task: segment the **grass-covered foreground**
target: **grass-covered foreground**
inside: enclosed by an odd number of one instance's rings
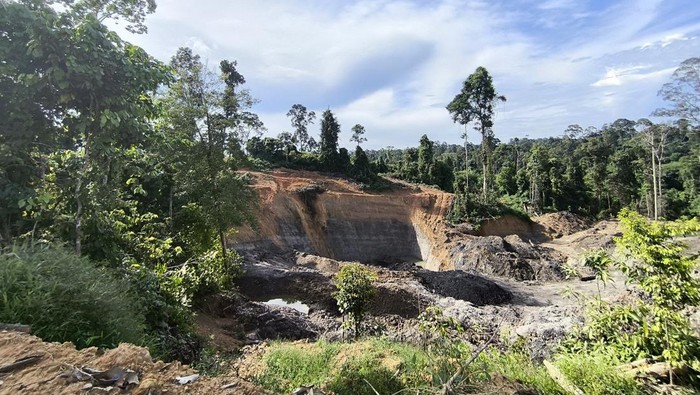
[[[470,359],[472,350],[462,345],[458,354],[448,353],[428,347],[418,347],[377,338],[373,338],[351,343],[333,343],[327,342],[305,343],[273,342],[265,349],[261,363],[251,378],[264,388],[281,393],[291,393],[296,387],[313,385],[339,394],[424,394],[439,393],[458,370],[461,364]],[[512,393],[565,394],[564,390],[551,378],[543,365],[532,362],[528,356],[517,348],[504,352],[494,348],[487,349],[452,382],[452,389],[458,393]],[[587,394],[644,394],[632,378],[617,373],[616,367],[620,362],[600,352],[581,354],[558,354],[552,362],[573,384]]]

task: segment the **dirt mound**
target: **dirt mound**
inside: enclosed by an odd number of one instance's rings
[[[496,305],[509,302],[512,298],[512,294],[495,283],[483,277],[457,270],[457,271],[432,272],[428,271],[420,271],[416,273],[422,284],[436,293],[442,296],[449,297],[466,301],[478,306],[485,305]]]
[[[568,257],[568,263],[574,266],[578,266],[580,257],[587,251],[600,248],[611,250],[615,247],[614,240],[615,237],[621,236],[621,231],[619,222],[615,221],[601,221],[591,227],[575,233],[558,238],[542,244],[542,247],[553,249]]]
[[[560,268],[566,259],[563,255],[551,249],[530,243],[523,242],[516,234],[504,238],[496,236],[466,238],[456,243],[452,252],[455,269],[483,274],[515,279],[520,281],[531,280],[544,280],[548,281],[559,280],[565,278]]]
[[[483,220],[479,225],[478,230],[472,233],[477,236],[498,236],[503,237],[511,235],[516,235],[526,240],[539,241],[546,237],[543,232],[543,228],[538,224],[527,219],[512,215],[504,215],[499,217]]]
[[[28,356],[41,356],[36,363],[15,369],[3,375],[0,382],[0,394],[26,394],[30,395],[61,394],[104,394],[129,393],[137,395],[156,394],[181,394],[202,395],[215,393],[252,395],[269,393],[235,376],[210,378],[202,377],[190,384],[179,385],[176,378],[191,375],[197,372],[177,362],[167,363],[160,361],[153,361],[147,349],[129,344],[121,344],[118,348],[102,352],[94,347],[77,351],[71,343],[47,343],[36,337],[23,333],[2,331],[0,335],[0,365],[6,366]],[[117,368],[134,370],[138,377],[138,384],[132,384],[124,391],[116,387],[109,391],[88,388],[89,381],[76,381],[74,371],[86,367],[102,370]]]
[[[552,239],[555,239],[588,229],[591,225],[590,221],[576,214],[566,211],[562,211],[560,212],[544,214],[533,218],[533,221],[541,226],[544,233]]]

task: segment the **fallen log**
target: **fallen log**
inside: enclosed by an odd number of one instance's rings
[[[671,373],[675,377],[681,376],[687,373],[687,367],[683,366],[679,367],[671,367],[671,365],[664,361],[659,361],[659,358],[647,358],[635,361],[628,364],[617,366],[621,373],[634,377],[646,376],[663,381],[670,381],[670,377]]]
[[[16,370],[29,366],[37,362],[43,358],[43,355],[32,355],[17,360],[10,364],[0,367],[0,374],[9,373]]]

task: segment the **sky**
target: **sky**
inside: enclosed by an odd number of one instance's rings
[[[353,147],[349,140],[353,124],[365,126],[366,148],[417,146],[420,136],[426,133],[431,140],[460,143],[463,126],[454,123],[445,107],[461,89],[462,82],[481,65],[491,73],[496,90],[508,100],[496,106],[494,133],[503,142],[512,138],[561,136],[569,124],[600,127],[619,118],[640,119],[664,104],[656,94],[683,60],[700,55],[700,2],[696,0],[632,0],[628,1],[582,0],[501,0],[479,1],[443,0],[234,0],[158,0],[157,11],[147,17],[148,34],[133,35],[115,27],[123,38],[146,49],[152,55],[166,63],[179,47],[189,46],[215,69],[221,59],[234,60],[247,81],[245,85],[260,102],[253,108],[273,136],[293,129],[285,113],[297,102],[320,114],[327,109],[332,110],[341,125],[340,146]],[[318,119],[309,132],[318,137],[321,124]],[[479,140],[478,132],[470,130],[470,141]]]

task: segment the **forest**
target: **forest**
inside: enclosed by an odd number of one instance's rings
[[[291,131],[269,131],[252,109],[257,102],[235,60],[223,60],[214,70],[192,48],[180,47],[166,64],[119,37],[104,22],[118,19],[136,33],[146,34],[145,16],[155,11],[154,0],[64,1],[0,0],[0,247],[0,323],[31,323],[32,333],[47,341],[71,341],[79,347],[113,347],[123,341],[148,346],[154,357],[194,364],[207,356],[206,341],[194,333],[194,313],[210,295],[231,290],[240,270],[241,256],[228,245],[229,233],[239,225],[255,226],[255,212],[260,206],[247,173],[281,167],[315,171],[352,181],[371,194],[392,189],[390,178],[438,188],[455,196],[448,218],[451,223],[475,222],[507,213],[529,216],[565,210],[593,220],[615,218],[621,212],[633,221],[686,219],[700,216],[700,57],[684,60],[658,93],[668,105],[639,120],[618,119],[596,126],[569,125],[559,137],[537,138],[520,137],[503,143],[494,134],[494,103],[505,100],[509,92],[496,92],[497,83],[482,66],[467,77],[452,103],[445,103],[445,116],[464,126],[463,145],[430,140],[428,130],[413,148],[366,150],[361,147],[376,132],[357,124],[344,130],[355,144],[354,151],[340,146],[341,122],[330,108],[318,116],[302,104],[293,104],[288,113]]]

